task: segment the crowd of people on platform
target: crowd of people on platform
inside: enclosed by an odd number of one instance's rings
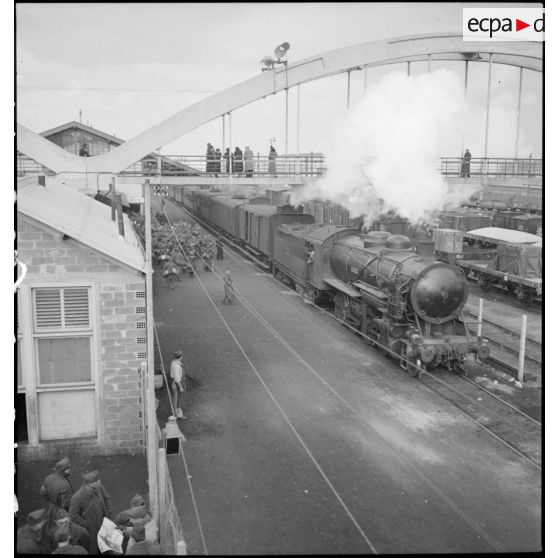
[[[212,236],[208,234],[198,225],[183,221],[171,225],[167,223],[154,224],[152,228],[152,245],[153,265],[154,269],[161,269],[170,289],[173,289],[173,283],[181,280],[181,274],[186,275],[191,278],[198,269],[197,262],[200,261],[204,271],[212,271],[216,248],[222,247],[222,241],[215,242]]]
[[[249,146],[245,146],[244,152],[237,146],[232,153],[231,148],[227,147],[223,154],[219,148],[215,148],[208,141],[206,152],[206,172],[208,176],[213,176],[218,177],[220,173],[233,174],[239,176],[244,172],[248,178],[254,175],[254,155]],[[268,167],[267,172],[275,176],[277,172],[277,165],[276,160],[278,155],[276,150],[271,144],[268,159]]]
[[[157,541],[157,532],[155,523],[143,498],[137,494],[132,497],[129,508],[114,516],[109,495],[101,482],[101,477],[99,471],[91,471],[82,475],[83,485],[74,492],[70,479],[73,468],[68,457],[64,457],[56,463],[52,473],[46,476],[40,489],[40,494],[46,501],[43,508],[28,513],[25,524],[17,530],[16,550],[18,554],[115,554],[138,555],[161,555],[162,551]]]

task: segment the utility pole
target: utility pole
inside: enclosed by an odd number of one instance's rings
[[[146,256],[145,270],[146,278],[146,334],[148,359],[147,364],[146,377],[144,376],[147,413],[147,454],[149,497],[149,503],[154,517],[158,524],[157,467],[158,439],[157,432],[157,423],[155,413],[154,368],[154,335],[153,296],[151,218],[151,189],[150,182],[146,178],[145,183],[145,234]]]

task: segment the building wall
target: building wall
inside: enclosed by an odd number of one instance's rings
[[[117,147],[118,143],[110,141],[79,129],[67,130],[51,135],[47,139],[62,148],[78,156],[80,147],[84,143],[87,145],[89,156],[93,156],[102,154]]]
[[[72,239],[62,238],[61,234],[18,213],[17,225],[18,239],[18,257],[27,267],[27,274],[18,291],[18,305],[22,375],[25,393],[29,444],[20,445],[20,456],[52,457],[58,448],[70,445],[92,453],[117,453],[142,449],[144,441],[141,377],[138,371],[141,362],[146,360],[146,336],[145,281],[142,274]],[[89,310],[92,328],[91,359],[93,386],[95,397],[95,436],[81,439],[72,438],[45,442],[41,441],[41,427],[38,406],[40,398],[37,339],[37,334],[34,330],[33,289],[59,287],[87,287],[89,291]]]

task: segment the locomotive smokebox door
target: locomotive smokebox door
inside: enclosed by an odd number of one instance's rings
[[[463,307],[468,297],[468,286],[464,277],[453,267],[445,264],[437,263],[424,269],[415,280],[411,292],[411,302],[416,313],[429,323],[443,323],[451,320]]]

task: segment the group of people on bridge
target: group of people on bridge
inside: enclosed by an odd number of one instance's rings
[[[215,148],[208,141],[206,153],[206,173],[210,176],[218,177],[220,173],[233,174],[239,176],[244,172],[248,178],[254,175],[254,155],[249,146],[246,146],[244,152],[237,146],[232,153],[228,146],[222,155],[220,148]],[[277,156],[277,151],[271,144],[268,159],[268,173],[274,175],[277,173],[277,166],[276,162]],[[221,159],[225,160],[223,169]]]

